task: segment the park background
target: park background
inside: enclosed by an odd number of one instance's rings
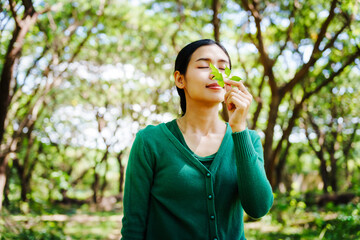
[[[234,75],[241,76],[254,97],[247,125],[259,133],[263,141],[266,173],[274,191],[275,203],[269,214],[258,221],[245,217],[245,230],[247,239],[360,239],[360,96],[360,25],[359,0],[268,0],[201,0],[197,1],[183,0],[166,1],[142,0],[73,0],[0,0],[0,71],[1,75],[0,96],[0,239],[116,239],[120,238],[124,174],[131,144],[137,131],[149,124],[157,124],[178,117],[180,112],[179,102],[172,76],[174,61],[178,51],[189,42],[203,38],[211,38],[223,43],[231,55]],[[221,110],[220,117],[227,120],[227,113]]]

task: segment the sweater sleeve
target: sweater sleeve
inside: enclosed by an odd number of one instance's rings
[[[264,165],[263,149],[259,135],[254,130],[253,132],[247,129],[241,132],[237,132],[232,134],[235,150],[237,170],[239,192],[242,206],[248,215],[253,218],[260,218],[266,214],[270,209],[273,203],[273,195],[271,186],[266,176]]]
[[[139,132],[136,137],[131,149],[126,172],[123,205],[124,216],[122,220],[122,229],[121,231],[123,240],[145,239],[146,228],[147,224],[147,219],[149,204],[150,192],[153,179],[153,164],[151,160],[151,156],[149,153],[143,138],[144,136]]]

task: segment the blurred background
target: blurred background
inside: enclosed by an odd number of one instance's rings
[[[247,239],[360,239],[360,25],[359,0],[282,0],[278,1],[244,0],[175,0],[171,1],[137,0],[73,0],[0,0],[0,71],[1,75],[0,96],[0,239],[120,239],[124,175],[130,148],[136,132],[147,125],[169,121],[180,116],[179,102],[172,76],[175,59],[178,51],[189,42],[204,38],[210,38],[222,42],[231,55],[233,74],[242,77],[254,97],[248,121],[249,128],[257,130],[263,141],[266,173],[274,191],[275,201],[270,213],[260,220],[244,219]],[[227,121],[227,113],[222,111],[220,117]]]

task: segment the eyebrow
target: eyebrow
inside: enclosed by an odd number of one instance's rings
[[[211,59],[209,58],[200,58],[198,59],[194,62],[203,61],[211,62]],[[230,63],[226,60],[224,59],[219,59],[218,62]]]

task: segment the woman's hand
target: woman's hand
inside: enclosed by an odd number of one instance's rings
[[[229,123],[231,127],[233,132],[239,132],[245,130],[247,126],[246,122],[247,114],[253,98],[252,96],[242,82],[243,81],[235,81],[224,79],[226,92],[225,97],[225,102],[227,106],[229,114]]]

